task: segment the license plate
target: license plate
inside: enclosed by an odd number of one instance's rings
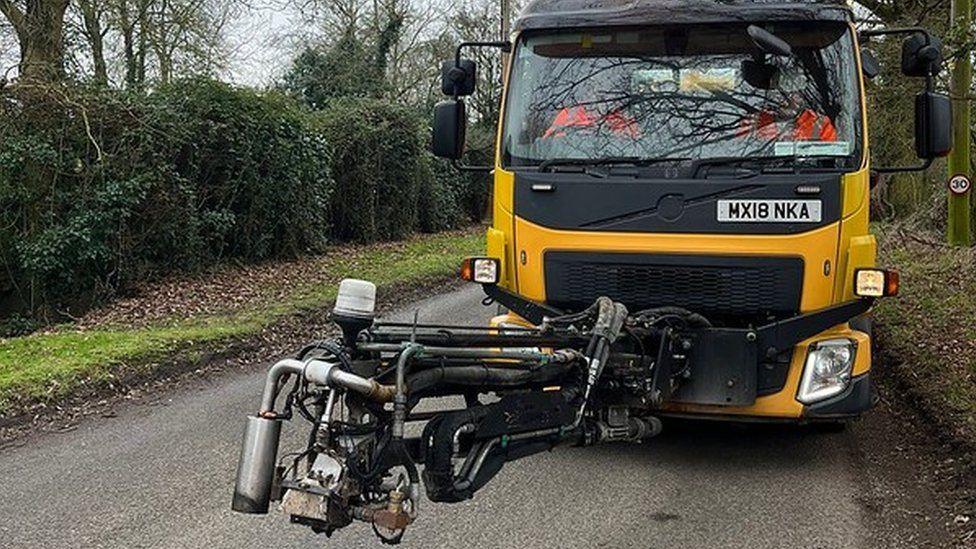
[[[722,222],[777,223],[818,223],[822,221],[822,202],[818,200],[718,200],[717,221]]]

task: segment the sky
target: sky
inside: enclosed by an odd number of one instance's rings
[[[220,76],[224,79],[236,84],[263,87],[271,83],[286,70],[295,48],[296,37],[302,33],[302,23],[292,10],[275,6],[273,0],[254,1],[255,7],[243,16],[232,22],[228,37],[229,56],[227,65]]]
[[[230,23],[228,35],[228,56],[226,64],[218,75],[222,79],[240,85],[263,87],[271,84],[287,70],[289,61],[294,55],[299,37],[314,34],[314,29],[309,29],[293,9],[281,7],[285,0],[251,0],[252,8]],[[17,46],[4,21],[0,17],[0,78],[14,74],[17,62]],[[869,18],[871,13],[855,3],[859,18]]]
[[[281,0],[252,0],[253,8],[231,22],[228,34],[228,56],[226,65],[218,75],[223,79],[236,84],[263,87],[271,83],[285,71],[295,49],[296,37],[301,34],[308,34],[294,11],[275,5]],[[18,57],[17,44],[6,22],[0,16],[0,79],[5,75],[12,78],[15,74]]]

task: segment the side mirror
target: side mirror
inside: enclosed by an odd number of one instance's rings
[[[441,73],[441,89],[443,94],[448,96],[455,97],[469,96],[474,93],[477,79],[477,67],[475,62],[469,59],[462,59],[457,64],[455,58],[442,63]]]
[[[942,55],[942,43],[938,38],[929,34],[920,32],[911,35],[904,41],[902,51],[902,70],[905,75],[911,77],[928,77],[937,75],[941,71]]]
[[[466,113],[465,104],[460,100],[447,100],[438,103],[434,109],[433,135],[432,142],[432,152],[437,157],[455,160],[460,160],[464,151],[466,128]]]
[[[916,112],[915,131],[916,151],[919,158],[928,160],[947,156],[952,150],[952,109],[950,97],[942,94],[926,91],[917,95],[915,108]]]

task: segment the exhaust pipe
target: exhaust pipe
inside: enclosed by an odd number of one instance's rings
[[[232,509],[237,512],[249,514],[268,514],[272,484],[274,475],[282,421],[254,416],[248,416],[238,465],[236,485],[233,497]]]

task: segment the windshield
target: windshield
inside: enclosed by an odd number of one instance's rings
[[[673,159],[690,160],[755,157],[816,157],[829,166],[853,168],[860,164],[861,134],[860,100],[852,35],[847,25],[828,23],[806,25],[777,24],[763,27],[792,45],[792,56],[777,56],[764,53],[750,40],[746,26],[731,25],[668,29],[660,28],[532,35],[522,39],[514,55],[503,144],[503,161],[506,166],[537,166],[544,163],[621,158],[647,160]]]

